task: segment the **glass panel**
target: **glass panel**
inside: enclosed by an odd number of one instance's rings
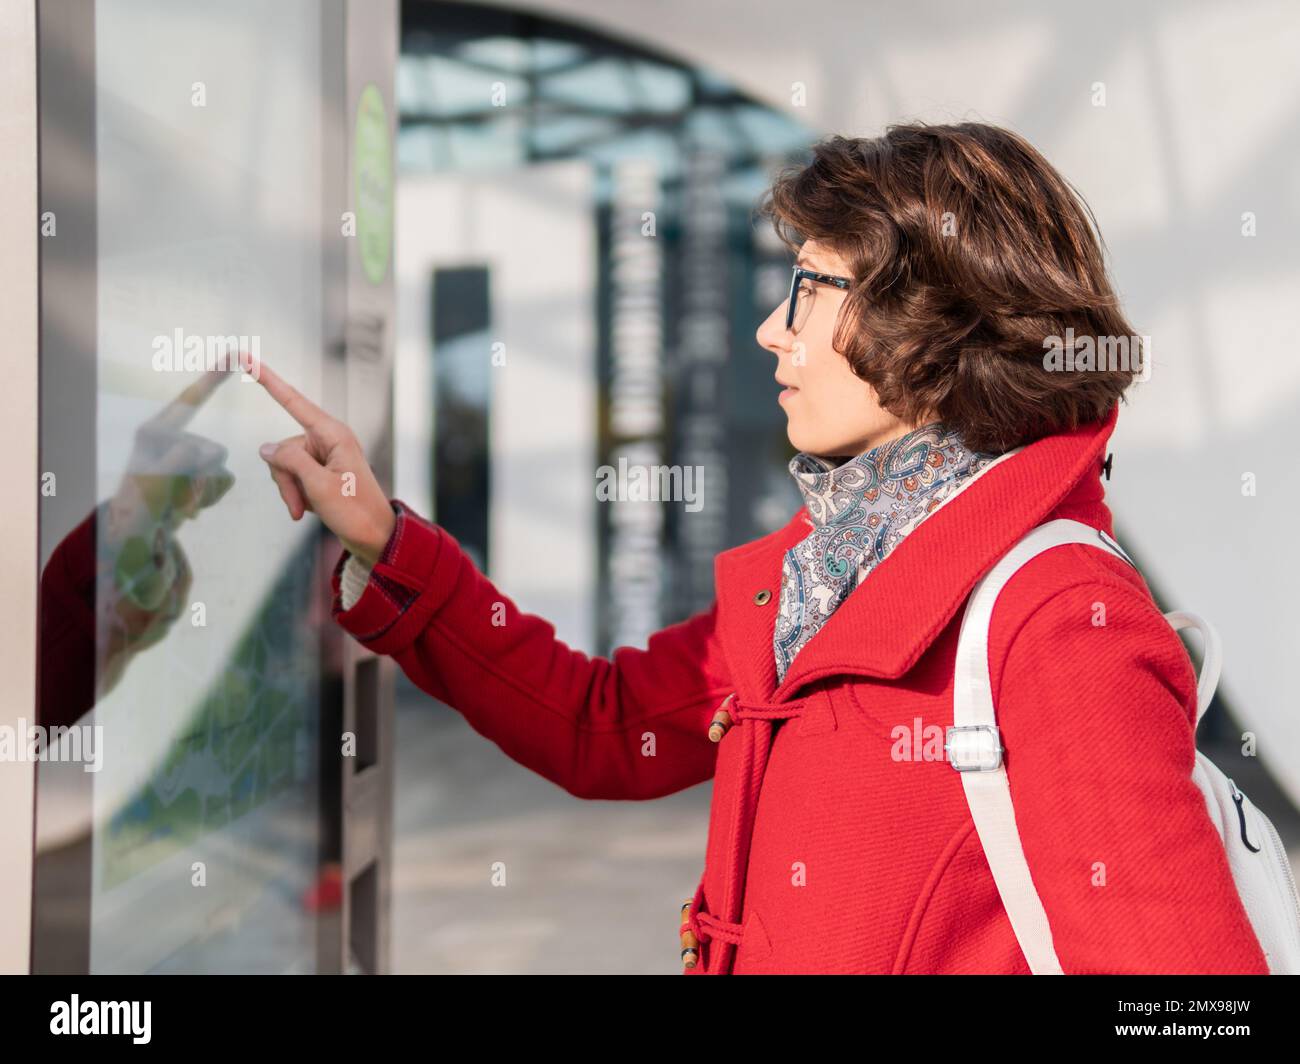
[[[78,362],[47,349],[43,408],[53,411],[78,371],[94,382],[84,422],[59,421],[50,431],[85,434],[94,510],[54,545],[43,579],[43,633],[60,634],[62,661],[43,665],[43,676],[81,674],[78,683],[46,683],[41,703],[44,724],[80,722],[98,734],[100,762],[82,783],[60,766],[42,772],[37,801],[47,843],[67,798],[78,795],[93,817],[84,878],[91,972],[311,971],[316,967],[315,883],[319,856],[320,590],[327,580],[315,519],[289,523],[257,447],[296,433],[296,426],[226,357],[241,348],[263,357],[318,401],[323,374],[322,239],[322,12],[315,0],[202,2],[195,0],[113,0],[95,5],[94,180],[87,183],[96,225],[98,291],[94,353]],[[76,632],[84,608],[94,639],[79,643]],[[92,573],[82,586],[66,574]]]
[[[301,902],[316,866],[315,720],[319,641],[308,619],[313,570],[310,529],[286,523],[256,448],[294,431],[243,374],[216,371],[206,402],[183,411],[189,421],[158,426],[154,414],[197,377],[185,362],[200,343],[205,354],[236,336],[239,347],[275,358],[288,378],[319,389],[321,338],[319,200],[320,36],[318,7],[312,2],[206,4],[140,0],[97,5],[97,123],[100,316],[97,455],[99,496],[121,503],[120,520],[98,530],[99,557],[112,561],[118,588],[132,606],[153,610],[170,582],[189,589],[172,597],[177,620],[124,663],[114,657],[119,627],[112,612],[98,612],[97,722],[105,728],[104,770],[96,777],[92,970],[275,971],[313,966],[315,929]]]

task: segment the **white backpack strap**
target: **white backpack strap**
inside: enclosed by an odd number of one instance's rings
[[[1132,564],[1126,553],[1105,532],[1071,519],[1055,519],[1035,528],[1018,542],[974,587],[961,622],[954,677],[954,722],[947,735],[945,750],[953,767],[960,773],[972,818],[1005,909],[1028,965],[1034,974],[1062,974],[1047,918],[1031,877],[1017,829],[992,697],[988,658],[989,625],[997,597],[1011,576],[1033,557],[1055,546],[1075,542],[1104,548]]]
[[[1197,695],[1197,713],[1196,722],[1198,726],[1213,698],[1221,674],[1222,658],[1221,640],[1217,631],[1203,617],[1187,611],[1171,611],[1163,615],[1176,632],[1192,627],[1201,634],[1203,649],[1202,664],[1198,674]]]

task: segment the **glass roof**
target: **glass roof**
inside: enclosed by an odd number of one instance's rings
[[[718,75],[592,32],[586,28],[515,12],[469,4],[405,4],[398,75],[399,165],[408,171],[510,168],[545,159],[583,157],[604,163],[628,156],[657,158],[666,181],[677,176],[684,153],[704,147],[722,154],[728,166],[727,190],[750,196],[762,187],[761,163],[805,150],[815,136],[805,125],[739,92]]]

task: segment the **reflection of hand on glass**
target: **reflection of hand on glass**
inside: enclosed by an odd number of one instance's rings
[[[374,564],[389,539],[396,519],[393,509],[366,459],[357,438],[348,426],[325,413],[262,363],[255,368],[259,382],[306,432],[262,447],[260,453],[268,465],[292,519],[299,520],[307,510],[313,511],[340,540],[348,551],[370,566]],[[246,364],[250,372],[255,372],[251,363]]]
[[[234,482],[224,464],[227,450],[213,442],[182,430],[197,408],[229,374],[218,371],[202,377],[138,429],[125,473],[115,495],[98,506],[55,547],[41,575],[41,642],[40,721],[45,726],[69,725],[90,709],[98,697],[115,685],[131,656],[161,639],[185,607],[191,583],[190,566],[173,533],[181,522],[216,502]]]
[[[117,492],[103,507],[105,526],[100,535],[100,578],[98,582],[100,696],[115,684],[131,655],[161,640],[184,607],[192,579],[188,561],[173,534],[182,522],[218,501],[232,486],[234,477],[226,467],[227,448],[183,429],[196,411],[230,373],[214,369],[201,377],[136,431],[131,454]]]

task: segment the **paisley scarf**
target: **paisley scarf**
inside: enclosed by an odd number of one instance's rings
[[[785,555],[774,643],[778,680],[783,679],[791,662],[843,601],[912,529],[971,478],[995,459],[998,455],[967,450],[956,431],[940,422],[931,422],[842,463],[800,451],[788,465],[804,499],[814,529]]]

